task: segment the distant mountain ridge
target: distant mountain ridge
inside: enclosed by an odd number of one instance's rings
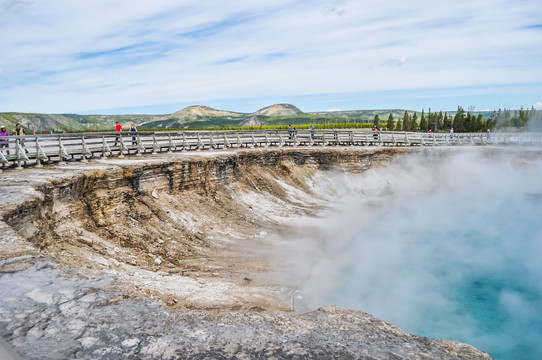
[[[174,113],[166,115],[93,115],[64,114],[0,113],[0,125],[5,125],[10,131],[14,128],[16,123],[20,123],[29,133],[34,130],[43,132],[52,130],[59,131],[65,130],[70,131],[113,131],[115,122],[120,122],[126,130],[132,122],[140,129],[169,129],[192,128],[232,127],[295,124],[322,123],[371,122],[377,113],[384,123],[391,112],[397,122],[403,114],[405,109],[360,110],[317,112],[305,113],[295,106],[290,104],[275,104],[263,108],[251,113],[242,113],[215,109],[208,106],[199,105],[189,106]],[[415,111],[406,110],[411,114]]]

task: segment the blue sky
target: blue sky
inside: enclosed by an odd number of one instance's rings
[[[224,110],[251,112],[275,103],[290,103],[305,111],[396,108],[444,110],[455,110],[458,105],[477,110],[542,106],[542,4],[537,0],[475,0],[441,1],[365,0],[361,1],[323,0],[304,1],[272,0],[247,1],[109,0],[76,1],[68,0],[0,0],[0,112],[83,113],[115,114],[120,113],[167,114],[190,105],[205,105]]]

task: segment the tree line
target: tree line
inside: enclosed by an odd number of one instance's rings
[[[470,111],[465,111],[460,105],[454,116],[441,111],[437,112],[430,111],[426,114],[423,109],[418,120],[418,113],[405,111],[401,119],[396,120],[391,112],[385,123],[382,123],[378,114],[374,116],[373,127],[390,131],[421,131],[426,132],[449,131],[452,127],[455,132],[484,132],[488,130],[501,129],[506,129],[525,130],[527,125],[536,125],[533,120],[540,122],[542,112],[533,108],[526,110],[522,108],[519,110],[514,110],[500,109],[492,113],[488,119],[485,119],[482,113],[475,114]],[[529,126],[531,131],[533,126]]]

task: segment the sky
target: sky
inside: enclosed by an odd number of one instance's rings
[[[83,114],[169,114],[191,105],[204,105],[223,110],[251,112],[276,103],[291,103],[306,112],[314,111],[368,109],[455,110],[459,106],[476,110],[515,109],[522,107],[542,107],[542,3],[538,0],[420,0],[411,2],[402,0],[260,0],[256,1],[128,0],[0,0],[0,112],[76,113]]]

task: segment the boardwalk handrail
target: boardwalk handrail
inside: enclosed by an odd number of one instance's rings
[[[265,147],[328,146],[469,146],[492,145],[542,145],[542,133],[493,133],[489,134],[471,133],[459,133],[451,134],[443,133],[399,132],[379,131],[377,135],[371,131],[356,129],[337,129],[313,130],[309,129],[291,131],[283,130],[187,131],[140,132],[135,133],[125,132],[107,132],[31,135],[0,137],[0,170],[13,166],[17,169],[22,169],[24,165],[34,165],[41,168],[43,162],[55,162],[62,164],[66,161],[86,161],[90,158],[106,158],[114,156],[122,157],[130,155],[140,156],[146,153],[156,154],[163,152],[213,150],[213,149]]]

